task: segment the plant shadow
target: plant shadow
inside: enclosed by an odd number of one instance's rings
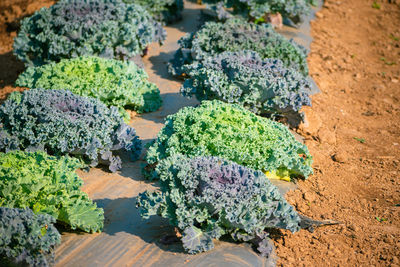
[[[135,120],[131,123],[135,129],[142,127],[146,127],[146,121],[150,121],[154,122],[158,124],[164,124],[166,117],[170,115],[174,114],[184,107],[191,106],[195,106],[200,103],[194,98],[188,98],[183,96],[178,92],[169,92],[167,93],[162,93],[161,96],[164,104],[161,108],[156,111],[148,113],[144,113],[136,116],[141,119]],[[148,143],[148,140],[144,141]]]
[[[164,79],[172,80],[178,82],[182,82],[182,79],[175,77],[168,72],[168,62],[173,58],[176,51],[177,50],[172,50],[174,51],[166,52],[161,52],[157,55],[155,56],[151,56],[147,59],[149,60],[151,64],[151,68],[154,72],[157,75]]]
[[[185,8],[182,13],[182,20],[176,23],[169,25],[170,27],[178,29],[183,32],[192,32],[198,29],[200,24],[202,23],[201,16],[202,8],[199,8],[200,6],[196,4],[187,2],[185,6]]]
[[[133,198],[103,199],[94,200],[100,208],[103,208],[105,213],[105,224],[103,232],[109,235],[116,235],[122,232],[135,236],[143,240],[144,242],[154,244],[162,250],[177,253],[184,253],[184,250],[180,242],[173,242],[167,245],[161,241],[164,237],[174,235],[175,233],[174,228],[167,222],[169,221],[158,216],[152,216],[147,220],[142,219],[139,211],[136,207],[137,197],[131,197]]]
[[[14,84],[19,75],[24,69],[25,68],[24,64],[13,55],[12,51],[8,52],[0,55],[0,90],[7,86],[14,86]]]

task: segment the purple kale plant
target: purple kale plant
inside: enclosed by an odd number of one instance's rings
[[[188,34],[178,41],[180,47],[169,64],[168,69],[171,74],[177,76],[188,76],[184,69],[185,65],[195,63],[200,63],[208,57],[213,57],[224,52],[239,52],[245,50],[257,52],[262,59],[272,58],[281,60],[285,67],[289,67],[298,71],[305,76],[309,73],[306,59],[307,53],[305,48],[297,44],[292,40],[288,40],[273,30],[271,26],[267,24],[260,25],[248,22],[238,19],[230,19],[224,23],[220,22],[208,22],[201,27],[198,31]]]
[[[30,89],[21,93],[15,91],[0,107],[0,151],[21,150],[29,151],[44,150],[53,155],[69,155],[77,157],[93,167],[100,163],[109,165],[110,171],[114,172],[120,169],[122,163],[120,157],[113,155],[113,151],[122,150],[129,152],[133,161],[139,157],[141,150],[141,142],[133,128],[125,124],[117,108],[113,106],[109,108],[99,100],[76,95],[68,91],[60,90]]]
[[[309,95],[311,91],[311,84],[305,77],[295,70],[290,68],[285,67],[281,60],[277,59],[261,59],[257,52],[246,51],[239,52],[225,52],[205,59],[201,63],[197,62],[190,65],[184,65],[184,71],[190,76],[185,81],[181,89],[181,93],[185,96],[195,96],[199,101],[217,99],[229,103],[235,103],[243,106],[256,114],[269,117],[287,118],[290,123],[294,126],[298,125],[303,119],[303,115],[299,110],[304,106],[311,106],[311,101]]]
[[[243,18],[250,21],[263,21],[264,15],[280,13],[283,17],[288,18],[296,22],[300,22],[303,16],[308,15],[314,2],[313,0],[270,0],[266,1],[254,0],[203,0],[204,3],[208,5],[210,9],[216,12],[218,19],[222,20],[236,16]]]
[[[144,7],[156,20],[167,24],[176,22],[182,19],[182,13],[184,6],[184,0],[122,0],[126,3],[133,3],[138,4]]]
[[[32,210],[28,209],[23,209],[0,207],[0,258],[1,266],[37,266],[46,267],[54,264],[54,249],[61,241],[61,236],[53,224],[57,221],[52,216],[45,214],[34,214]]]
[[[155,41],[162,42],[165,38],[165,31],[144,8],[136,4],[126,4],[119,0],[62,0],[48,8],[43,8],[21,21],[21,28],[14,42],[14,54],[27,65],[41,65],[66,58],[94,55],[106,58],[111,58],[127,60],[132,59],[137,55],[141,55],[148,45]]]
[[[158,215],[169,219],[170,223],[181,231],[183,246],[187,252],[193,254],[209,250],[214,247],[212,240],[227,235],[236,241],[252,242],[263,256],[269,256],[273,250],[272,244],[269,240],[267,230],[273,228],[286,229],[296,233],[300,228],[300,217],[291,205],[287,203],[278,190],[267,178],[263,173],[217,157],[202,157],[190,158],[177,154],[162,161],[158,164],[156,171],[160,179],[160,191],[142,193],[139,197],[138,204],[142,218],[148,218],[152,215]]]

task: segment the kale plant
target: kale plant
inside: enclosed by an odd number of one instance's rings
[[[147,73],[132,62],[126,62],[117,60],[94,57],[80,57],[71,59],[64,59],[57,63],[54,62],[46,65],[35,67],[29,67],[25,72],[21,74],[16,82],[17,86],[33,88],[56,89],[66,89],[78,95],[97,98],[108,106],[112,105],[118,107],[125,118],[129,120],[129,114],[125,111],[124,107],[131,107],[139,113],[155,111],[161,106],[162,102],[159,90],[155,84],[149,82]]]
[[[286,117],[293,126],[298,125],[302,120],[303,114],[299,112],[303,105],[312,105],[309,96],[311,89],[311,85],[304,76],[292,69],[286,68],[279,59],[261,59],[258,54],[254,52],[243,51],[241,52],[226,52],[207,58],[200,63],[196,62],[190,65],[186,65],[184,68],[189,77],[184,83],[181,89],[181,93],[185,96],[191,96],[195,95],[199,101],[217,99],[229,103],[236,103],[257,114],[270,117]]]
[[[182,15],[181,13],[184,7],[184,3],[183,0],[122,0],[126,3],[133,3],[138,4],[144,7],[157,21],[161,21],[165,23],[172,23],[178,21],[182,19]]]
[[[17,209],[0,207],[0,260],[3,266],[13,266],[17,265],[28,266],[49,266],[53,264],[54,260],[54,255],[53,250],[61,241],[61,236],[53,224],[56,220],[51,216],[44,214],[36,215],[29,209]]]
[[[138,138],[134,129],[123,122],[117,108],[113,106],[109,108],[96,99],[74,95],[70,91],[58,90],[33,89],[22,92],[14,92],[0,107],[0,151],[21,150],[44,150],[53,155],[68,155],[79,157],[92,167],[99,163],[109,165],[109,169],[114,172],[121,168],[121,159],[111,152],[122,149],[129,152],[133,160],[137,159],[141,151],[141,142]]]
[[[94,232],[101,231],[103,227],[104,215],[103,209],[99,208],[81,189],[83,182],[75,172],[81,165],[77,159],[66,157],[57,158],[49,155],[41,151],[33,152],[13,151],[6,153],[0,153],[0,206],[12,208],[31,208],[35,214],[49,214],[55,218],[60,222],[68,225],[73,229],[79,229],[88,232]]]
[[[280,59],[286,67],[289,67],[299,71],[304,75],[308,75],[308,68],[306,60],[307,52],[305,48],[297,44],[293,40],[288,40],[274,31],[272,27],[267,24],[258,25],[253,23],[249,23],[239,19],[232,19],[224,23],[214,22],[208,22],[200,29],[196,32],[187,35],[181,38],[178,42],[180,47],[175,54],[169,65],[169,71],[172,75],[183,76],[188,75],[184,72],[183,65],[201,62],[208,57],[212,57],[225,51],[238,52],[245,50],[253,51],[258,53],[262,59],[271,58]]]
[[[273,248],[268,239],[267,229],[272,228],[288,229],[293,232],[299,231],[301,219],[295,210],[280,194],[278,190],[265,176],[261,171],[256,171],[237,164],[217,157],[198,157],[190,159],[181,155],[174,155],[159,163],[156,170],[160,178],[161,191],[147,192],[140,194],[137,205],[140,209],[141,217],[146,218],[156,214],[168,219],[173,226],[178,227],[182,234],[182,243],[187,252],[193,254],[209,250],[214,247],[212,239],[218,239],[224,235],[229,235],[235,241],[251,241],[257,246],[257,250],[264,256],[268,256]]]
[[[147,153],[146,159],[149,165],[144,169],[151,172],[152,178],[158,178],[150,169],[156,164],[174,154],[182,154],[189,157],[204,156],[216,156],[256,170],[260,170],[266,173],[268,177],[289,180],[294,177],[308,177],[312,172],[312,159],[306,146],[297,141],[292,133],[284,125],[256,115],[248,110],[238,105],[225,103],[217,100],[203,102],[199,107],[187,107],[183,108],[175,114],[167,117],[165,125],[158,134],[156,139],[151,143]]]
[[[310,13],[311,9],[311,5],[314,0],[270,0],[266,1],[254,0],[203,0],[202,2],[210,5],[210,8],[216,11],[219,19],[226,19],[236,15],[251,21],[264,19],[264,15],[280,13],[284,17],[290,18],[297,22],[300,21],[301,17]]]
[[[124,3],[120,0],[61,0],[49,8],[42,8],[31,16],[22,20],[20,30],[14,42],[14,52],[17,57],[28,65],[41,65],[62,59],[88,55],[96,55],[102,57],[128,60],[139,54],[153,41],[162,42],[165,38],[165,32],[159,23],[153,20],[150,14],[140,5]]]

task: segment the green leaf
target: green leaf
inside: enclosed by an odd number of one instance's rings
[[[63,157],[57,158],[49,156],[44,152],[33,152],[33,153],[17,151],[6,153],[0,153],[0,203],[5,206],[16,208],[24,208],[28,207],[33,210],[36,214],[48,214],[60,221],[70,225],[72,229],[80,229],[84,231],[91,232],[101,231],[103,227],[104,213],[102,209],[98,208],[80,188],[84,182],[78,176],[75,171],[81,165],[78,160],[67,157]],[[43,235],[45,229],[41,228],[40,231]],[[4,190],[8,188],[11,190]]]
[[[386,218],[375,217],[375,219],[379,222],[383,222],[389,220]]]
[[[191,254],[195,254],[200,252],[204,252],[212,249],[214,246],[212,239],[207,234],[202,232],[201,229],[196,228],[198,227],[190,226],[192,227],[187,227],[184,231],[182,236],[182,240],[183,246],[187,252]]]
[[[102,231],[104,224],[104,214],[103,210],[97,207],[96,203],[88,202],[88,198],[86,194],[82,192],[80,198],[76,197],[72,198],[70,203],[66,203],[60,211],[58,219],[70,225],[72,229],[81,229],[87,232],[98,232]]]
[[[377,10],[381,9],[381,5],[376,1],[375,0],[372,4],[372,8],[379,9]]]
[[[41,228],[41,235],[44,236],[46,235],[47,231],[47,224],[46,226]]]
[[[395,36],[392,34],[390,34],[390,38],[395,41],[399,41],[400,39],[400,38]]]
[[[363,138],[353,137],[353,139],[354,139],[361,143],[365,143],[367,141]]]

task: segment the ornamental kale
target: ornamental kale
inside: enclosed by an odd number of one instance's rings
[[[172,23],[178,21],[182,19],[182,15],[181,13],[184,7],[183,0],[122,0],[126,3],[133,3],[138,4],[144,7],[157,21],[161,21],[167,23]]]
[[[54,261],[54,255],[53,251],[56,245],[60,244],[61,237],[58,231],[53,225],[56,219],[46,214],[35,215],[30,209],[16,209],[0,207],[0,260],[2,264],[13,266],[50,266]]]
[[[211,8],[217,11],[218,17],[220,19],[225,19],[236,15],[252,21],[262,19],[265,15],[279,13],[284,17],[290,18],[298,22],[302,16],[310,13],[312,0],[270,0],[266,1],[252,0],[203,0],[204,3],[209,4]]]
[[[162,103],[159,90],[155,84],[149,82],[147,73],[142,69],[136,66],[135,63],[109,59],[104,59],[96,57],[80,57],[72,59],[64,59],[57,63],[54,62],[49,64],[37,67],[29,67],[25,72],[21,74],[16,82],[17,86],[33,88],[56,89],[66,89],[76,94],[84,96],[90,96],[99,99],[108,106],[117,106],[125,118],[129,119],[129,114],[125,111],[124,107],[131,106],[139,113],[146,112],[150,112],[158,109]]]
[[[172,225],[178,227],[183,235],[182,240],[185,250],[192,254],[209,250],[214,247],[212,239],[218,239],[224,235],[229,235],[236,241],[250,241],[258,245],[258,251],[267,257],[273,249],[268,241],[268,234],[264,231],[269,228],[276,228],[287,229],[293,232],[299,231],[301,219],[294,209],[280,194],[278,190],[265,176],[262,172],[253,170],[229,161],[225,161],[217,157],[198,157],[190,159],[181,155],[174,155],[159,163],[156,170],[160,178],[161,191],[140,193],[137,205],[140,209],[141,217],[146,218],[156,214],[168,219]]]
[[[103,209],[97,207],[97,205],[89,198],[87,194],[80,190],[83,182],[75,172],[81,165],[77,159],[66,157],[57,158],[40,151],[32,152],[13,151],[6,153],[0,153],[0,206],[15,208],[31,208],[35,214],[49,214],[61,222],[68,225],[73,229],[80,229],[87,232],[96,232],[102,230],[104,218]]]
[[[109,165],[109,169],[114,172],[121,168],[121,158],[113,155],[112,151],[123,149],[131,154],[133,160],[137,159],[141,151],[141,142],[138,138],[134,129],[124,123],[116,107],[108,107],[96,99],[78,96],[68,91],[60,90],[30,89],[21,93],[15,91],[0,107],[0,151],[21,150],[44,150],[53,155],[63,155],[67,154],[81,158],[91,166],[95,166],[99,163]]]
[[[14,42],[14,54],[28,65],[41,65],[62,59],[87,55],[95,55],[106,58],[112,58],[128,60],[139,54],[153,41],[162,42],[165,38],[165,32],[159,23],[154,21],[150,14],[141,6],[134,4],[126,4],[119,0],[63,0],[48,8],[43,8],[21,22],[21,28]]]
[[[307,178],[312,172],[312,159],[306,146],[298,142],[285,125],[258,116],[242,107],[235,104],[229,104],[215,100],[213,101],[203,101],[199,107],[187,107],[183,108],[175,114],[167,117],[165,125],[157,135],[157,139],[153,141],[147,152],[146,159],[149,165],[145,170],[174,154],[182,154],[189,157],[204,156],[217,156],[226,160],[230,160],[244,166],[265,172],[271,178],[277,178],[287,180],[298,176]],[[152,172],[152,178],[158,178]]]
[[[216,56],[207,58],[200,63],[198,62],[183,67],[190,78],[186,79],[181,89],[181,93],[186,96],[191,96],[195,95],[199,101],[216,99],[230,103],[236,103],[241,105],[253,112],[260,115],[271,117],[275,116],[288,118],[292,125],[297,125],[302,121],[303,115],[298,113],[303,105],[312,105],[309,96],[311,89],[311,84],[301,74],[294,70],[285,67],[281,61],[277,59],[261,59],[258,54],[254,52],[243,51],[241,52],[224,52]]]
[[[180,76],[186,74],[182,68],[184,65],[204,61],[207,57],[211,57],[226,51],[235,52],[246,50],[257,52],[262,59],[271,58],[280,59],[286,67],[290,67],[299,71],[305,75],[309,74],[306,59],[306,50],[302,46],[298,45],[292,40],[288,40],[274,31],[272,27],[267,24],[258,25],[253,23],[249,23],[235,18],[224,23],[208,22],[198,31],[185,36],[178,41],[180,46],[169,65],[169,70],[171,74]]]

